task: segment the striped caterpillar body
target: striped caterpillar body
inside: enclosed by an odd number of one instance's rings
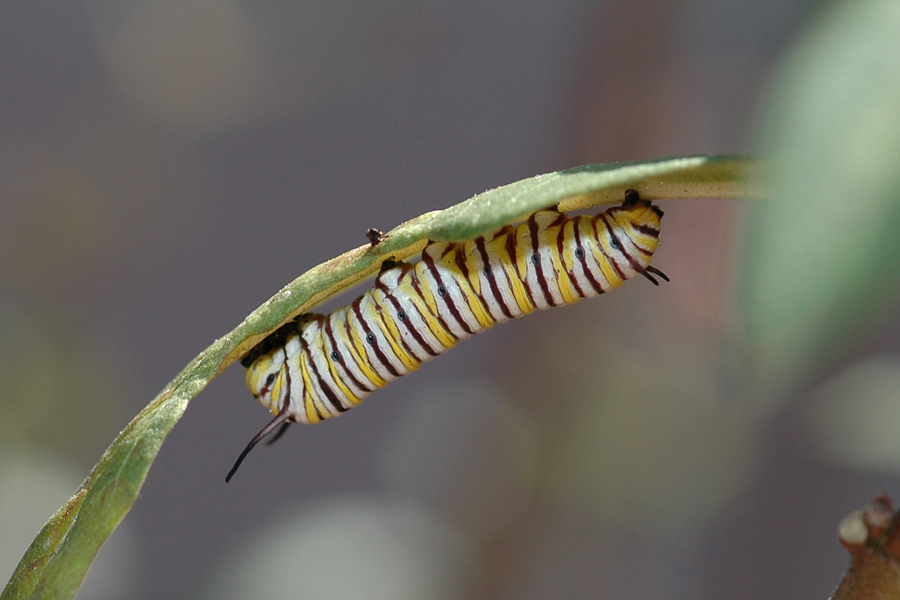
[[[485,236],[459,243],[429,242],[417,264],[385,261],[373,288],[348,305],[327,315],[304,314],[287,323],[261,342],[243,359],[248,387],[255,398],[276,416],[246,447],[225,480],[229,481],[249,451],[268,434],[281,426],[274,442],[291,422],[314,423],[337,416],[358,404],[372,392],[455,346],[459,341],[499,323],[554,306],[562,306],[615,289],[626,280],[641,274],[657,284],[650,272],[669,279],[649,264],[657,247],[662,211],[629,189],[622,205],[593,216],[569,217],[555,210],[539,210],[518,226],[508,226]]]

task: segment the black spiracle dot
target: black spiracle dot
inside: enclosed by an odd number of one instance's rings
[[[332,351],[330,355],[331,359],[334,361],[339,362],[341,357],[339,353],[336,351]]]
[[[375,338],[374,334],[370,333],[368,333],[365,338],[367,343],[370,345],[374,345],[375,343]]]
[[[404,322],[406,321],[406,314],[403,310],[399,310],[397,313],[397,317],[399,321]]]
[[[610,242],[610,246],[616,250],[620,250],[621,246],[619,241],[616,237],[612,237]]]
[[[580,259],[584,258],[585,254],[583,248],[579,247],[575,249],[574,254],[576,258],[580,260]]]
[[[270,373],[267,377],[265,381],[265,386],[267,387],[271,386],[274,382],[276,378],[276,374],[274,373]]]
[[[534,265],[538,265],[540,262],[540,257],[539,253],[534,252],[531,256],[531,261]]]
[[[491,268],[490,266],[486,266],[483,270],[485,277],[490,277],[492,272]]]
[[[439,286],[437,290],[439,295],[439,296],[443,297],[446,295],[447,291],[445,287],[443,286]]]

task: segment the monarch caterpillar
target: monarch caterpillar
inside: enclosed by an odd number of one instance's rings
[[[226,477],[229,482],[252,447],[280,426],[274,442],[291,422],[314,423],[337,416],[361,402],[367,395],[455,346],[457,342],[501,322],[555,306],[568,305],[619,287],[624,281],[640,274],[658,285],[651,272],[669,281],[666,275],[649,264],[658,244],[662,211],[629,189],[622,204],[593,216],[570,217],[554,209],[537,211],[519,226],[507,226],[491,234],[463,242],[429,242],[416,264],[385,260],[371,290],[329,315],[305,313],[285,324],[253,348],[241,361],[246,368],[246,382],[253,396],[276,417],[249,442]],[[371,229],[368,236],[374,247],[381,239],[380,232]]]

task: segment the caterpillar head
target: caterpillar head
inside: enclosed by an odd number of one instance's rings
[[[277,330],[250,351],[240,362],[247,368],[246,379],[248,387],[255,398],[276,416],[249,442],[226,477],[226,482],[230,481],[247,455],[256,444],[277,428],[281,428],[270,442],[278,438],[292,421],[290,395],[290,384],[286,362],[292,345],[298,345],[299,322],[295,319]]]
[[[625,192],[625,198],[622,205],[608,209],[604,214],[610,226],[608,232],[611,247],[626,260],[635,272],[639,273],[658,286],[658,282],[648,273],[655,273],[668,282],[668,276],[650,265],[650,261],[659,244],[659,234],[663,212],[649,201],[642,199],[637,191],[630,189]]]
[[[258,357],[246,369],[246,383],[252,395],[269,411],[277,415],[283,405],[287,382],[285,363],[285,350],[282,346]]]
[[[284,407],[289,385],[287,371],[285,367],[286,357],[291,354],[291,346],[296,345],[300,329],[299,317],[287,323],[267,337],[250,351],[240,362],[246,369],[246,383],[252,395],[266,408],[274,414],[278,414]]]

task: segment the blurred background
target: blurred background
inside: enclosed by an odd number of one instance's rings
[[[663,244],[653,262],[673,280],[658,288],[637,280],[611,295],[493,329],[376,394],[344,417],[315,427],[295,427],[273,447],[259,446],[228,486],[223,478],[246,442],[271,418],[248,394],[239,365],[227,371],[196,399],[168,438],[132,511],[101,551],[79,598],[538,599],[827,598],[849,562],[835,535],[839,520],[880,491],[900,496],[900,345],[898,175],[900,171],[900,14],[890,0],[673,0],[441,1],[37,0],[0,6],[0,580],[6,580],[42,523],[68,498],[121,428],[194,356],[302,271],[364,242],[367,227],[383,229],[507,182],[576,165],[695,153],[757,153],[772,157],[771,201],[664,201]]]

